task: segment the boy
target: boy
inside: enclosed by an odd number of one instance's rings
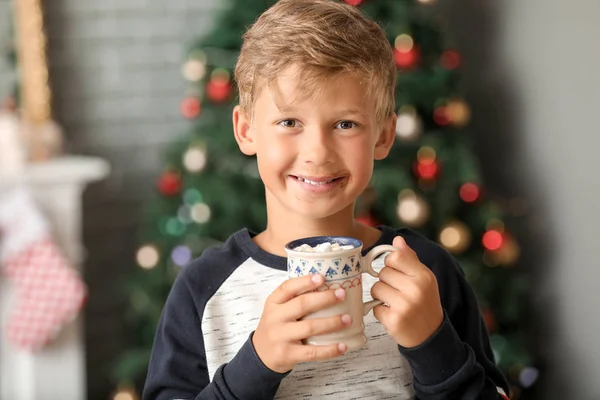
[[[488,337],[474,296],[455,261],[442,248],[407,229],[373,228],[355,222],[353,215],[355,200],[370,182],[374,160],[386,158],[395,137],[394,91],[396,70],[390,45],[380,27],[352,6],[327,0],[282,0],[264,13],[247,32],[235,72],[241,99],[233,114],[234,134],[242,153],[257,156],[259,171],[266,188],[267,228],[258,234],[241,229],[222,245],[206,251],[180,273],[167,300],[156,336],[144,394],[145,400],[190,399],[270,399],[274,398],[389,399],[503,399],[508,386],[495,366]],[[349,315],[299,321],[303,316],[345,300],[345,290],[314,291],[324,283],[320,274],[287,280],[284,244],[296,238],[322,235],[339,235],[359,238],[367,251],[376,245],[393,243],[398,250],[386,256],[379,280],[370,288],[371,295],[385,302],[365,318],[365,332],[369,340],[362,349],[347,353],[344,342],[328,346],[302,345],[302,338],[343,329],[352,323]]]

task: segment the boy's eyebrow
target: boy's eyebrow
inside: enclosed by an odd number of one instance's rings
[[[369,114],[364,110],[360,108],[350,108],[348,109],[344,109],[335,112],[335,115],[339,117],[339,116],[348,115],[360,115],[364,117],[369,117]],[[292,113],[296,111],[297,111],[295,107],[294,108],[292,104],[287,106],[277,106],[278,110],[282,113]]]
[[[366,111],[360,108],[352,108],[348,109],[342,110],[336,113],[337,115],[341,115],[356,114],[366,117],[370,116],[369,115]]]

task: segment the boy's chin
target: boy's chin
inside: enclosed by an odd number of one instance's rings
[[[319,220],[334,217],[344,212],[348,207],[348,205],[340,206],[320,206],[314,203],[306,204],[292,208],[290,211],[295,213],[300,217],[309,220]]]

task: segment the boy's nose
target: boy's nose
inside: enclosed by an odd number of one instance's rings
[[[301,150],[300,154],[303,162],[319,165],[330,163],[332,157],[331,144],[331,134],[324,129],[313,129],[305,135],[304,134],[301,140]]]

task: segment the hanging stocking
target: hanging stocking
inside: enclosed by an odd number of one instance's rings
[[[84,302],[86,295],[86,288],[79,275],[71,266],[52,238],[46,221],[26,190],[21,187],[0,193],[0,266],[4,274],[15,286],[15,308],[5,327],[7,340],[17,346],[28,351],[39,350],[52,341],[66,324],[76,317]]]

